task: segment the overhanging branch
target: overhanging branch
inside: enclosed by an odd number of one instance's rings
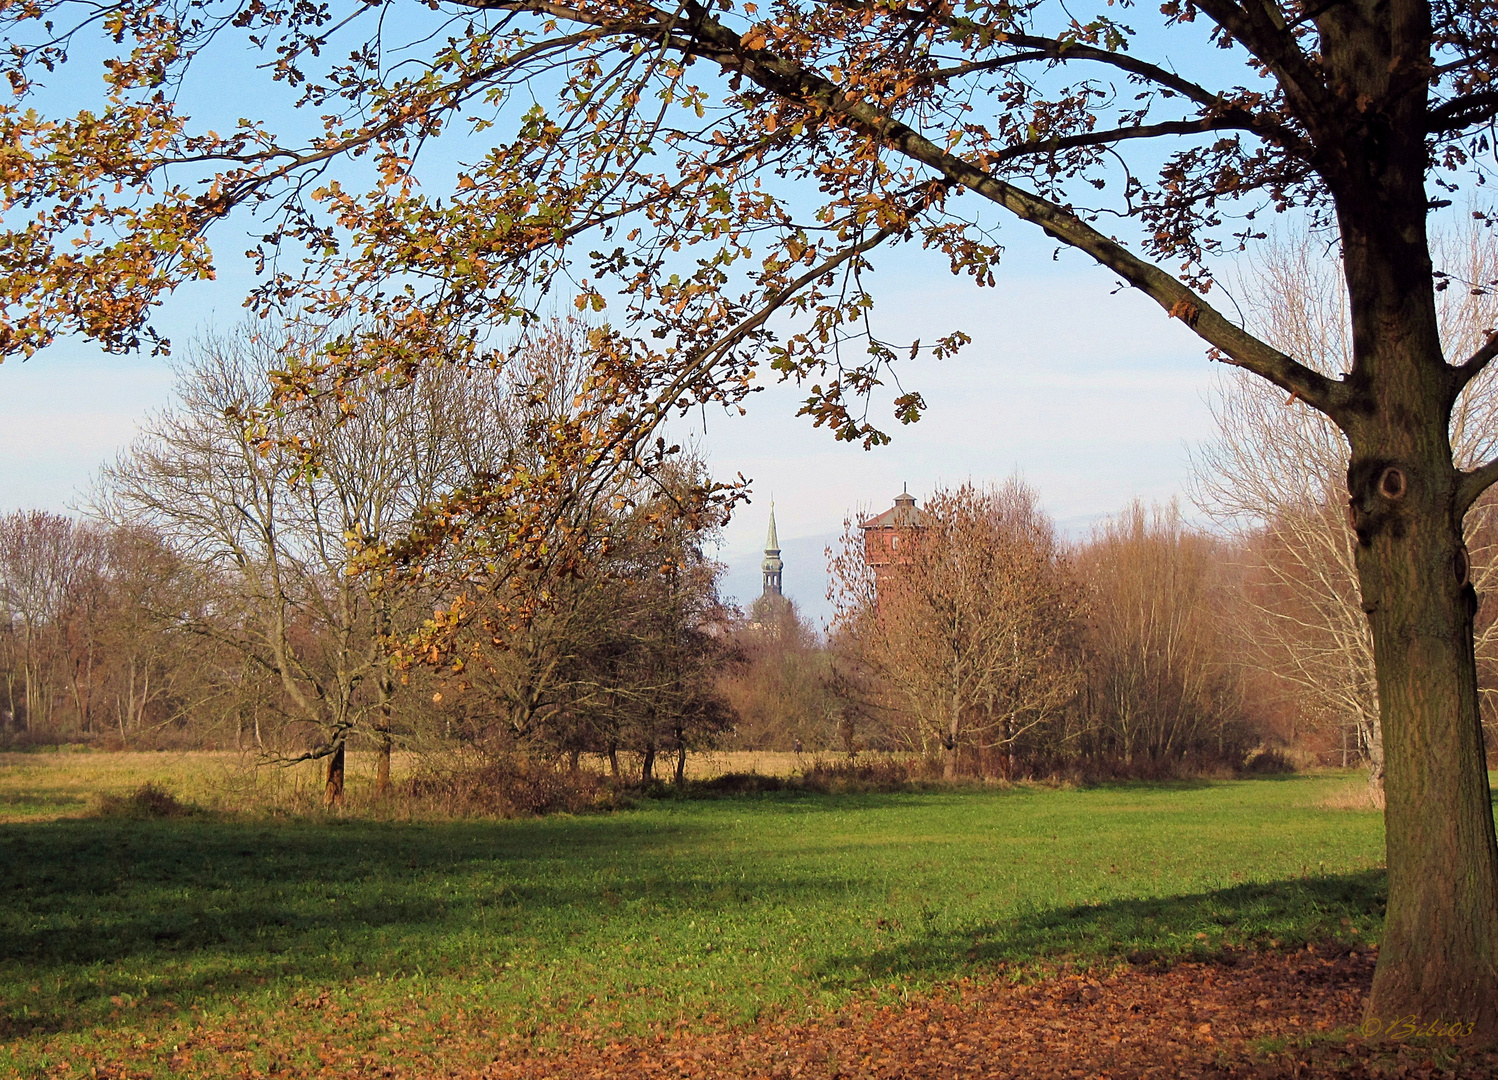
[[[704,5],[687,0],[684,20],[679,12],[645,7],[627,21],[560,0],[469,0],[474,6],[510,10],[526,10],[598,28],[602,33],[631,37],[719,64],[727,72],[736,73],[782,99],[872,137],[888,149],[929,167],[951,184],[963,187],[1043,229],[1056,240],[1083,252],[1156,301],[1172,317],[1180,319],[1229,362],[1260,375],[1335,419],[1341,416],[1353,393],[1345,384],[1326,378],[1233,324],[1190,287],[1097,230],[1068,208],[1004,181],[974,163],[949,152],[887,112],[844,91],[828,79],[767,48],[750,48],[745,37],[721,23]],[[1012,37],[1016,45],[1033,49],[1046,40]],[[1069,57],[1081,57],[1086,47],[1067,45],[1062,51]],[[1109,62],[1124,66],[1124,57],[1104,52]],[[1242,21],[1245,13],[1229,3],[1237,20]]]

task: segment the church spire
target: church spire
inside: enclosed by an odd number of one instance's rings
[[[763,585],[763,595],[782,596],[781,583],[783,564],[781,559],[774,513],[774,505],[772,500],[770,508],[769,522],[765,552],[765,557],[762,563]]]

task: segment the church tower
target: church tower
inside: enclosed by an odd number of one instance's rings
[[[769,524],[764,559],[762,563],[763,585],[763,596],[782,596],[782,574],[783,564],[780,555],[774,512],[774,505],[772,501],[770,508]]]

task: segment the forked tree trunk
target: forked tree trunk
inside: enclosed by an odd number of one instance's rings
[[[326,808],[342,808],[344,801],[345,775],[345,742],[341,736],[335,744],[333,751],[329,756],[326,771],[326,778],[324,804]]]
[[[1402,229],[1386,218],[1361,234],[1344,219],[1343,235],[1355,348],[1371,406],[1342,419],[1351,446],[1349,519],[1357,534],[1357,563],[1362,599],[1372,630],[1382,729],[1389,897],[1377,969],[1367,1009],[1369,1026],[1409,1020],[1421,1030],[1434,1023],[1470,1025],[1475,1042],[1498,1043],[1498,855],[1478,704],[1472,624],[1478,601],[1472,588],[1449,440],[1450,378],[1437,335],[1423,228],[1423,193]]]

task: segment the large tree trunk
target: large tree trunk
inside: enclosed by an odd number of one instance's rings
[[[1498,853],[1482,738],[1472,633],[1477,601],[1470,580],[1449,437],[1450,377],[1438,340],[1424,228],[1423,186],[1403,220],[1384,206],[1377,217],[1341,221],[1359,377],[1373,405],[1341,421],[1351,444],[1349,519],[1357,534],[1357,563],[1363,603],[1372,628],[1382,731],[1389,898],[1368,1017],[1384,1024],[1413,1017],[1420,1028],[1437,1021],[1471,1024],[1475,1041],[1498,1042]]]
[[[1459,528],[1437,506],[1404,520],[1404,529],[1384,529],[1358,554],[1365,602],[1372,623],[1383,719],[1389,900],[1369,1015],[1387,1021],[1413,1015],[1425,1023],[1438,1019],[1476,1024],[1489,1040],[1498,1040],[1498,856],[1478,705],[1471,623],[1477,602],[1465,574],[1465,553]],[[1451,485],[1444,483],[1434,497],[1449,502]],[[1418,480],[1405,498],[1421,498]]]

